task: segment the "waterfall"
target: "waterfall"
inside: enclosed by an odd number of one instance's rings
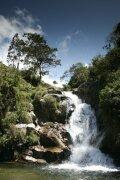
[[[74,106],[74,110],[70,118],[69,119],[69,123],[66,127],[71,136],[73,142],[72,153],[70,158],[70,162],[71,162],[82,165],[82,166],[91,165],[112,165],[112,159],[108,157],[108,156],[104,154],[99,150],[99,146],[100,142],[97,135],[98,135],[97,131],[96,118],[94,112],[91,107],[91,106],[85,103],[81,103],[83,102],[75,95],[71,92],[64,92],[65,95],[68,99],[68,111],[70,110],[70,106],[71,108],[73,104]]]
[[[65,162],[62,164],[55,166],[51,166],[52,168],[65,169],[73,169],[83,171],[107,171],[116,171],[118,170],[114,167],[112,159],[107,155],[106,155],[100,151],[99,146],[102,139],[102,137],[98,136],[96,120],[95,114],[90,105],[83,103],[81,99],[79,99],[77,95],[76,95],[71,92],[63,92],[63,93],[67,98],[67,113],[69,114],[70,110],[72,113],[68,120],[68,124],[66,126],[67,131],[69,132],[72,139],[72,147],[71,151],[72,151],[69,161]]]

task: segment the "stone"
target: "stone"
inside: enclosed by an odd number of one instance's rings
[[[45,159],[48,163],[55,162],[61,162],[63,160],[67,159],[70,155],[71,154],[70,149],[64,148],[66,149],[58,148],[60,147],[45,148],[39,145],[40,146],[37,146],[33,147],[33,157],[38,159],[40,158]]]
[[[29,149],[27,149],[24,153],[24,155],[28,156],[32,156],[33,155],[33,151]]]
[[[37,159],[36,159],[31,156],[23,156],[23,159],[26,161],[32,163],[30,162],[35,163],[37,162]]]
[[[30,163],[34,163],[43,164],[41,165],[48,163],[43,159],[37,159],[31,156],[23,156],[23,160],[24,160]]]
[[[40,125],[41,122],[49,122],[47,121],[55,122],[64,123],[65,125],[66,121],[67,106],[66,103],[67,99],[66,96],[61,93],[58,94],[58,92],[56,93],[50,93],[52,92],[45,94],[41,99],[37,99],[34,101],[34,105],[35,113],[38,119],[38,124]]]
[[[32,110],[29,114],[31,118],[33,123],[36,125],[37,125],[37,118],[34,112]]]
[[[26,129],[28,134],[30,132],[35,132],[37,135],[39,139],[38,140],[38,144],[34,145],[31,145],[30,147],[26,147],[29,149],[24,150],[23,154],[22,152],[23,160],[28,162],[31,163],[40,163],[44,162],[51,163],[59,163],[65,160],[69,157],[71,153],[70,146],[72,142],[70,135],[66,130],[64,124],[55,122],[56,123],[51,122],[47,122],[45,123],[41,123],[40,125],[36,126],[32,124],[21,124],[16,126],[21,130],[24,129]],[[40,160],[42,159],[43,161]]]
[[[27,124],[16,124],[16,127],[19,129],[26,128],[29,127],[27,128],[31,128],[35,129],[35,124],[31,123]]]

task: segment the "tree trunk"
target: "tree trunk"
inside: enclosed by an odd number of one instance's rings
[[[19,61],[17,64],[17,68],[19,71]]]
[[[39,74],[40,78],[39,76],[40,82],[41,84],[42,76],[42,68],[40,64],[39,70]]]

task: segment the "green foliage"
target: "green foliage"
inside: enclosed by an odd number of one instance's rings
[[[69,78],[72,77],[77,69],[83,67],[82,63],[75,63],[77,64],[73,64],[69,69],[70,70],[66,70],[61,78],[61,80],[69,77]]]
[[[24,49],[23,49],[25,56],[25,64],[33,66],[34,72],[39,72],[40,77],[40,81],[41,81],[41,77],[47,73],[49,72],[45,70],[47,66],[48,67],[53,66],[60,65],[60,60],[57,60],[55,54],[55,53],[57,50],[56,48],[52,48],[49,46],[48,45],[43,36],[40,35],[36,33],[27,33],[23,36],[26,38],[25,45]]]
[[[17,111],[18,117],[18,122],[20,123],[27,124],[32,123],[32,119],[28,112],[22,110],[18,110],[20,111]]]
[[[6,117],[3,119],[1,119],[1,124],[2,128],[9,128],[11,124],[15,124],[19,122],[17,113],[15,112],[7,112]]]
[[[101,90],[100,95],[100,105],[103,115],[103,116],[107,117],[109,113],[109,116],[111,116],[111,121],[119,120],[120,116],[120,78],[119,76],[119,80],[114,81],[113,83],[109,83],[105,88]]]
[[[40,79],[38,75],[36,75],[33,68],[29,68],[28,70],[22,70],[21,73],[22,77],[29,83],[36,87],[37,86],[40,84]]]
[[[35,97],[33,98],[38,99],[40,100],[46,93],[47,95],[48,90],[45,86],[39,85],[41,86],[38,86],[36,90]]]
[[[53,97],[49,95],[48,95],[44,97],[44,100],[48,107],[48,108],[51,112],[51,113],[55,111],[55,109],[56,111],[59,106],[59,104],[56,99],[56,98]]]
[[[73,64],[67,72],[66,70],[61,78],[61,79],[68,78],[69,76],[70,80],[68,84],[68,86],[72,87],[70,88],[75,88],[80,86],[82,83],[87,82],[89,71],[89,69],[81,63],[75,63],[77,64]]]
[[[29,65],[29,67],[31,67],[28,71],[24,71],[23,74],[24,78],[29,82],[31,82],[34,84],[32,85],[37,85],[37,83],[41,82],[41,80],[42,76],[48,73],[48,71],[46,71],[46,68],[54,66],[53,67],[60,65],[60,60],[59,59],[58,61],[55,54],[57,50],[56,48],[51,48],[47,43],[43,36],[39,35],[41,34],[33,33],[27,33],[22,36],[24,37],[20,39],[18,34],[15,34],[15,35],[12,40],[8,52],[8,62],[12,62],[14,68],[15,67],[17,63],[17,68],[19,68],[19,63],[21,62],[25,65]],[[36,78],[36,74],[39,73],[39,79]],[[35,79],[35,83],[34,81]]]
[[[29,146],[38,144],[39,140],[39,136],[34,132],[30,132],[26,137],[26,142],[28,146],[29,144]]]
[[[12,142],[14,144],[18,144],[16,143],[21,142],[25,143],[24,141],[25,137],[17,130],[15,130],[15,128],[10,129],[16,124],[19,123],[25,123],[27,124],[32,122],[32,118],[29,113],[29,112],[33,110],[32,99],[32,95],[35,90],[35,89],[32,85],[28,83],[23,79],[22,78],[20,72],[14,68],[5,66],[1,62],[0,65],[0,112],[0,146],[2,147],[5,145],[1,143],[7,142],[6,143],[5,147],[10,146],[11,146]]]
[[[69,85],[73,88],[79,87],[82,83],[87,82],[88,78],[89,71],[87,67],[82,65],[82,66],[77,68],[76,66],[76,68],[73,75],[70,80],[68,84]]]
[[[9,47],[8,51],[7,60],[10,66],[11,66],[15,67],[19,69],[19,65],[21,61],[22,62],[23,61],[22,57],[23,59],[23,52],[22,50],[25,44],[23,40],[19,38],[19,37],[18,33],[16,33],[13,38]]]
[[[10,111],[14,110],[16,102],[16,87],[18,86],[19,80],[19,74],[15,69],[6,67],[6,66],[1,63],[0,64],[0,78],[1,76],[0,81],[0,119],[5,117],[6,113],[9,111]]]
[[[109,50],[113,48],[120,48],[120,22],[118,23],[117,23],[113,29],[112,33],[110,34],[107,40],[107,42],[105,46],[105,48]]]
[[[36,114],[39,119],[41,119],[41,121],[57,121],[56,110],[58,110],[59,106],[59,101],[58,103],[57,99],[50,95],[45,95],[45,96],[41,98],[41,94],[38,96],[39,95],[35,96],[35,98],[33,103],[34,105],[34,109]]]

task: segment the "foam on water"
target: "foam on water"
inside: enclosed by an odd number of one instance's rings
[[[102,137],[98,137],[97,127],[95,114],[90,105],[86,104],[87,103],[82,103],[81,99],[80,99],[75,95],[71,92],[64,92],[64,94],[67,98],[68,106],[67,111],[69,112],[74,106],[74,111],[69,119],[69,123],[66,127],[67,130],[70,134],[73,142],[72,153],[69,162],[54,166],[51,166],[51,168],[66,169],[71,169],[83,171],[102,171],[106,172],[109,171],[111,172],[116,171],[118,170],[114,167],[112,159],[109,156],[102,153],[99,148],[100,143],[102,139]]]
[[[101,172],[99,171],[107,173],[108,172],[118,172],[118,169],[116,168],[111,168],[106,166],[98,165],[81,166],[77,164],[68,162],[67,163],[56,165],[52,165],[51,164],[50,169],[53,169],[64,170],[62,169],[67,170],[82,171],[87,171],[98,172],[96,171]]]

